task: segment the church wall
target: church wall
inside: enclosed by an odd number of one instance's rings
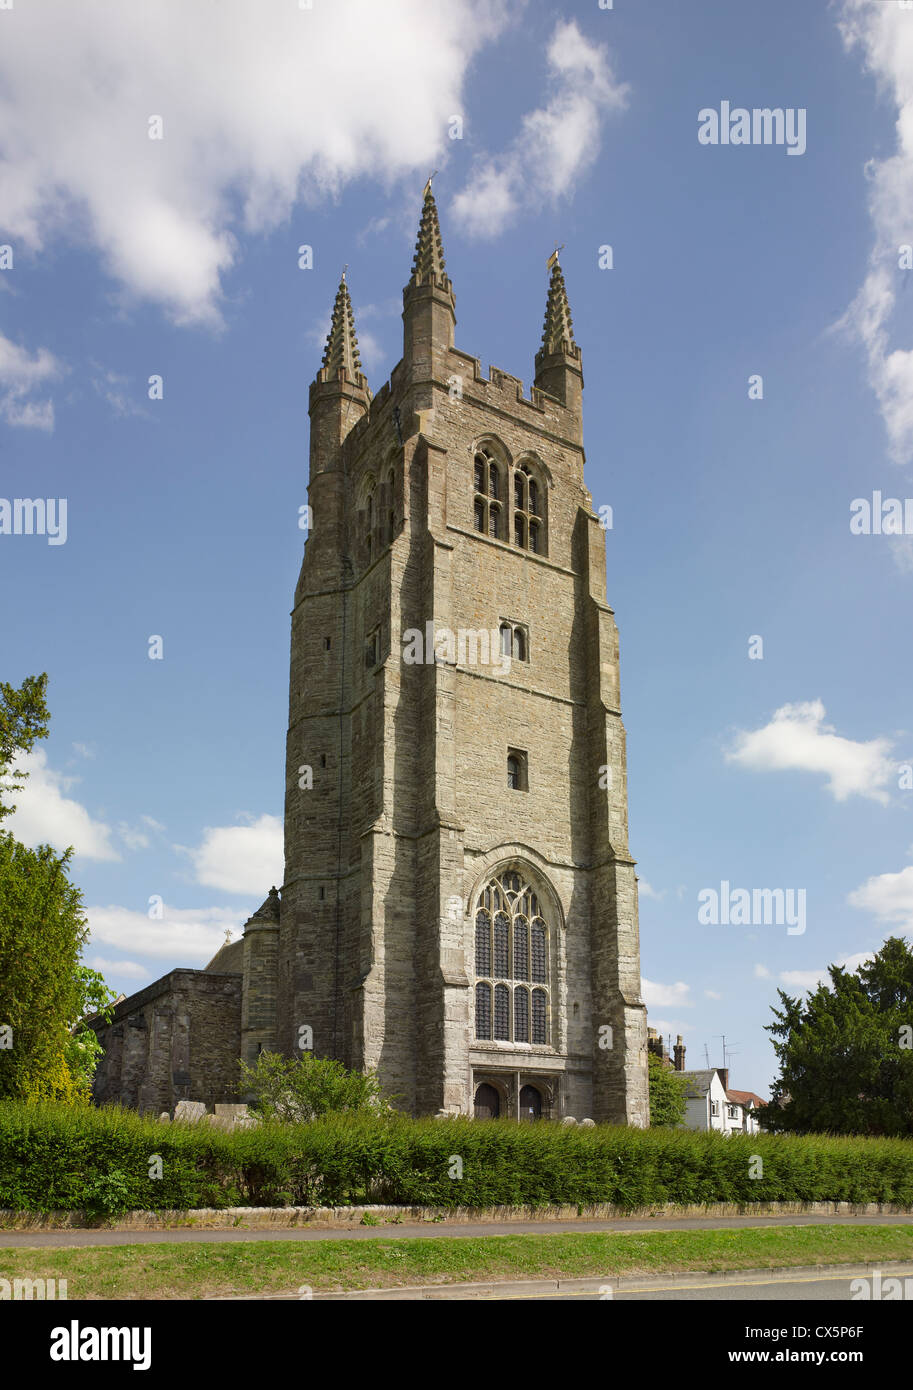
[[[238,1060],[241,1054],[241,976],[176,969],[116,1007],[111,1024],[93,1025],[106,1052],[97,1069],[93,1089],[95,1103],[112,1101],[143,1111],[172,1111],[178,1099],[202,1100],[208,1105],[236,1100],[239,1087]]]

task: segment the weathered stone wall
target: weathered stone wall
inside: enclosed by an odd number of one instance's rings
[[[617,630],[606,600],[604,540],[583,481],[578,361],[553,354],[539,376],[553,394],[534,388],[526,399],[518,379],[493,368],[485,380],[478,360],[454,349],[452,301],[442,288],[428,284],[406,289],[404,357],[373,401],[344,379],[319,382],[312,391],[311,481],[314,533],[308,541],[293,613],[286,812],[286,881],[283,891],[279,978],[280,1040],[290,1052],[298,1023],[312,1023],[316,1051],[375,1068],[408,1109],[471,1111],[474,1086],[487,1068],[513,1097],[524,1079],[541,1083],[549,1113],[644,1123],[648,1114],[645,1017],[640,993],[636,882],[628,848],[625,752],[619,702]],[[513,860],[529,867],[552,895],[550,1046],[474,1042],[474,894],[488,875]],[[402,634],[407,628],[496,629],[504,618],[529,629],[530,659],[505,673],[465,661],[412,666],[402,662]],[[477,533],[473,517],[473,449],[484,441],[502,464],[503,541]],[[540,482],[546,553],[535,555],[512,544],[513,467],[526,459]],[[505,783],[508,746],[528,754],[528,790],[511,792]],[[367,549],[365,495],[374,482],[374,549]],[[301,764],[314,765],[314,790],[297,786]],[[392,544],[385,533],[389,511],[395,513]]]
[[[238,1060],[240,1056],[241,975],[176,969],[116,1006],[111,1024],[100,1024],[95,1028],[105,1050],[95,1076],[93,1095],[96,1102],[114,1101],[141,1111],[171,1111],[180,1099],[202,1100],[209,1106],[238,1098]]]

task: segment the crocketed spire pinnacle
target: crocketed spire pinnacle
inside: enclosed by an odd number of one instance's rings
[[[452,285],[446,274],[438,214],[429,179],[425,188],[422,212],[411,276],[409,284],[420,285],[433,281],[443,288],[450,290]]]
[[[346,377],[354,383],[365,385],[365,380],[362,371],[351,301],[343,272],[333,308],[331,326],[323,358],[323,366],[329,378],[335,378],[340,368],[344,369]]]
[[[573,328],[564,277],[559,263],[556,258],[552,269],[549,287],[542,342],[537,358],[559,353],[568,353],[575,356],[579,353],[573,337]]]

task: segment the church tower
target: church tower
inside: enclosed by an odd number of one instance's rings
[[[353,1067],[373,1069],[407,1112],[561,1116],[643,1125],[649,1120],[645,1010],[641,1001],[636,878],[628,847],[625,736],[620,714],[617,628],[606,599],[605,540],[583,477],[582,368],[560,264],[553,262],[534,383],[527,397],[519,380],[454,347],[455,302],[430,185],[426,188],[411,277],[403,292],[404,356],[373,398],[360,364],[353,311],[345,275],[338,289],[323,363],[310,389],[309,533],[292,613],[285,819],[285,874],[277,932],[273,908],[251,926],[264,963],[258,979],[276,1006],[258,1011],[245,996],[251,1042],[292,1054],[304,1045]]]

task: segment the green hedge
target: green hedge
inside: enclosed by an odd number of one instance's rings
[[[24,1211],[78,1210],[103,1215],[134,1209],[184,1209],[241,1205],[342,1205],[366,1202],[447,1207],[610,1203],[629,1208],[668,1203],[811,1201],[892,1202],[913,1207],[913,1140],[774,1135],[725,1137],[688,1131],[600,1126],[585,1129],[551,1124],[520,1125],[507,1121],[381,1119],[338,1115],[305,1125],[266,1125],[230,1133],[207,1125],[166,1125],[114,1106],[92,1109],[0,1103],[0,1208]],[[155,1154],[162,1159],[162,1178],[149,1177]],[[750,1177],[756,1155],[763,1160],[763,1177]],[[454,1157],[462,1161],[462,1178],[451,1178]]]

